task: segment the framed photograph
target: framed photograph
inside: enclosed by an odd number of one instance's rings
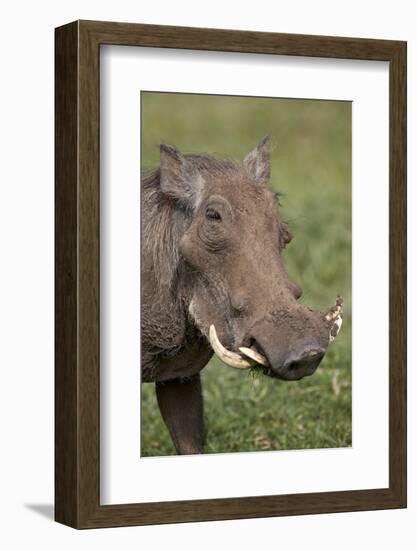
[[[398,508],[406,507],[406,42],[85,21],[77,21],[56,29],[56,363],[55,378],[56,520],[75,529]]]

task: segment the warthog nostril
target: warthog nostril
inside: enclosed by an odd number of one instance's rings
[[[297,356],[293,354],[285,361],[283,365],[284,369],[293,370],[298,370],[304,368],[308,368],[314,364],[318,364],[324,355],[325,351],[323,348],[318,347],[313,349],[307,350]]]
[[[313,350],[308,353],[308,357],[315,357],[324,353],[324,350]]]

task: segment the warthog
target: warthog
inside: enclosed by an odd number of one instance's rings
[[[283,380],[298,380],[315,372],[324,355],[329,342],[337,335],[342,322],[341,299],[325,314],[305,307],[298,302],[303,290],[290,279],[283,266],[282,251],[292,238],[289,227],[281,220],[277,195],[269,189],[270,169],[270,142],[266,136],[240,163],[203,155],[183,154],[171,145],[160,145],[160,166],[142,177],[142,382],[156,382],[156,393],[160,411],[179,454],[202,453],[204,448],[203,405],[199,373],[206,365],[214,352],[228,366],[245,369],[258,365],[269,376]]]

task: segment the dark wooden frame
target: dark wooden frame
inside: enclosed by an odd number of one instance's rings
[[[406,42],[191,28],[103,22],[77,21],[56,29],[56,97],[56,287],[55,454],[55,520],[76,528],[89,528],[166,523],[398,508],[406,507]],[[101,44],[108,44],[316,57],[389,61],[390,95],[390,239],[389,266],[390,286],[389,428],[389,488],[319,493],[118,505],[100,505],[99,496],[99,168],[99,53]]]

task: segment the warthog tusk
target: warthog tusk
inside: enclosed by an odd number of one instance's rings
[[[336,320],[342,313],[342,306],[343,302],[339,295],[338,297],[337,295],[335,307],[334,305],[325,316],[325,320],[327,321]]]
[[[337,336],[339,332],[343,322],[342,317],[342,306],[343,302],[339,295],[336,299],[336,304],[329,311],[325,316],[325,320],[328,322],[333,322],[329,332],[329,343],[333,342]]]
[[[268,362],[266,358],[261,354],[255,350],[251,348],[243,347],[239,347],[239,351],[251,359],[262,365],[267,366]]]
[[[333,342],[333,341],[337,336],[340,330],[343,321],[341,316],[339,316],[335,321],[331,328],[329,332],[329,343]]]
[[[243,358],[238,354],[227,349],[223,346],[218,338],[214,325],[211,325],[209,331],[209,340],[212,347],[216,355],[226,364],[232,367],[236,368],[245,369],[254,366],[254,361],[249,362],[249,361]]]

